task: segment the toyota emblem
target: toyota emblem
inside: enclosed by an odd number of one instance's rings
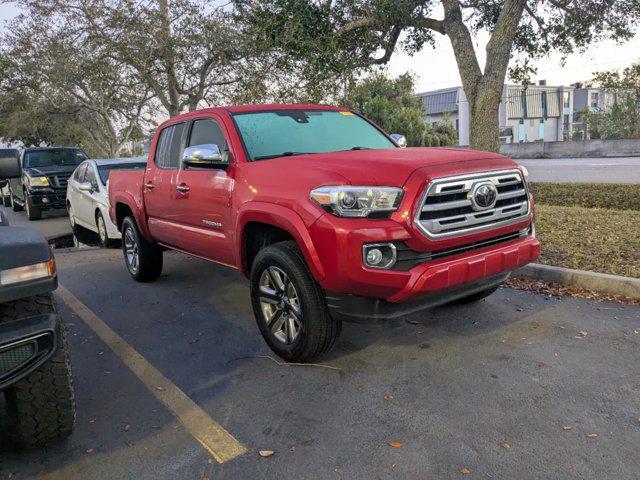
[[[497,200],[498,192],[496,187],[493,183],[488,182],[484,183],[480,183],[475,185],[471,191],[469,197],[472,203],[472,208],[475,210],[485,210],[494,207]]]

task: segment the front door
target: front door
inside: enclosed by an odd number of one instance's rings
[[[231,195],[233,186],[233,179],[225,169],[203,169],[191,168],[182,164],[176,179],[176,195],[174,210],[182,225],[182,234],[179,247],[187,252],[222,263],[232,265],[234,261],[231,248],[233,228],[230,222]],[[225,134],[219,122],[213,116],[194,120],[187,135],[186,146],[191,146],[216,144],[224,156],[230,156],[229,149]]]
[[[181,236],[179,230],[180,219],[176,214],[175,208],[176,198],[176,180],[183,148],[186,122],[166,126],[160,133],[158,138],[153,163],[146,169],[142,188],[146,213],[148,217],[148,227],[153,238],[157,241],[167,245],[179,247],[178,242]]]

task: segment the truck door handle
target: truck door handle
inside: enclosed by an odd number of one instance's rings
[[[176,187],[178,191],[183,192],[188,192],[190,189],[190,187],[186,185],[182,184]]]
[[[155,184],[149,182],[144,184],[145,188],[150,189],[151,189],[155,188]]]

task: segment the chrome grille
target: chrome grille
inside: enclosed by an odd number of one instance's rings
[[[527,188],[519,170],[508,170],[461,176],[434,179],[428,186],[422,198],[415,220],[416,227],[429,238],[446,238],[490,229],[515,223],[524,219],[530,214],[530,209]],[[472,193],[477,184],[490,184],[494,185],[497,192],[495,203],[489,208],[479,208],[472,200]]]

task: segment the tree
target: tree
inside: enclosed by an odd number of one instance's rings
[[[455,130],[451,125],[433,126],[426,124],[424,106],[422,100],[414,95],[414,78],[408,74],[401,75],[395,79],[390,78],[383,73],[377,73],[351,85],[348,89],[344,98],[341,103],[358,111],[376,123],[388,132],[405,134],[409,146],[437,146],[452,145],[456,143],[457,137]]]
[[[622,73],[616,70],[594,73],[593,84],[602,87],[601,93],[604,97],[604,108],[600,110],[586,110],[583,114],[585,122],[588,128],[590,138],[606,138],[610,139],[625,138],[640,138],[640,64],[635,64],[624,69]]]
[[[21,7],[46,20],[55,17],[71,31],[80,32],[94,45],[98,45],[107,50],[116,62],[124,64],[134,72],[139,82],[147,87],[169,116],[175,116],[186,110],[193,110],[203,105],[223,102],[238,93],[259,88],[264,72],[255,67],[257,52],[247,50],[244,37],[240,33],[227,6],[203,0],[19,0]]]
[[[303,61],[307,75],[334,73],[339,77],[352,70],[387,63],[398,48],[414,54],[426,45],[434,45],[436,35],[445,35],[451,43],[470,109],[471,121],[470,143],[473,148],[497,151],[499,134],[498,111],[508,65],[514,51],[521,53],[527,58],[544,55],[556,48],[565,53],[584,48],[595,40],[608,37],[621,40],[631,38],[639,17],[640,5],[634,0],[463,0],[234,0],[246,22],[252,26],[254,34],[259,41],[276,51],[286,52],[294,62]],[[482,69],[474,48],[473,36],[483,31],[489,32],[490,39],[486,47],[486,63]]]

